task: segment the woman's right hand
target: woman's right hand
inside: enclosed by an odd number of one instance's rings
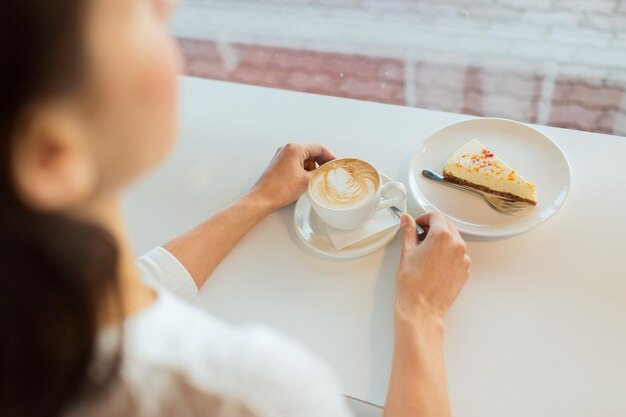
[[[465,243],[459,234],[441,213],[434,212],[418,217],[415,221],[406,214],[402,216],[403,246],[397,281],[395,316],[395,347],[389,388],[385,409],[385,417],[426,416],[439,416],[446,417],[451,415],[446,384],[444,345],[444,316],[457,297],[469,276],[470,263]],[[418,243],[416,223],[429,232],[422,243]]]
[[[457,297],[468,278],[471,262],[466,252],[466,245],[458,232],[441,213],[433,212],[418,217],[415,221],[408,215],[402,215],[403,246],[397,281],[396,315],[412,321],[425,316],[443,320],[444,315]],[[425,239],[419,244],[416,228],[416,223],[423,227],[428,233]]]

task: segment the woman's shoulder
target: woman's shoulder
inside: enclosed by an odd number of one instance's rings
[[[63,417],[80,417],[88,415],[92,417],[121,417],[125,416],[146,417],[161,417],[178,416],[197,417],[210,415],[216,417],[263,417],[254,413],[240,400],[215,393],[195,384],[183,371],[169,367],[156,365],[143,360],[126,360],[112,381],[97,394],[83,398],[67,410]]]
[[[309,416],[306,410],[320,414],[320,405],[324,404],[326,415],[345,416],[345,406],[337,379],[328,367],[297,343],[266,327],[260,326],[231,326],[197,307],[170,294],[161,293],[155,305],[127,322],[125,333],[125,360],[147,362],[159,367],[167,367],[185,375],[191,384],[221,396],[240,399],[247,406],[260,415],[276,415]]]

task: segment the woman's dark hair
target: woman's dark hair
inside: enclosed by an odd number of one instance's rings
[[[90,376],[89,368],[94,357],[102,300],[117,299],[116,270],[118,255],[113,239],[105,232],[94,226],[57,213],[44,213],[30,208],[19,199],[12,178],[11,155],[14,142],[19,139],[21,129],[29,122],[29,109],[48,100],[77,92],[85,81],[87,70],[84,47],[85,15],[89,0],[2,0],[0,9],[0,310],[0,416],[58,416],[76,399],[98,384]]]

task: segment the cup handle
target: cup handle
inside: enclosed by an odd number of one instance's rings
[[[391,182],[384,184],[381,188],[381,192],[382,198],[379,205],[379,209],[388,208],[400,204],[406,197],[406,189],[403,183],[397,182]],[[396,191],[402,194],[391,198],[385,198],[385,195],[391,191]]]

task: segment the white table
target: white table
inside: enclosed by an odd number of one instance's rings
[[[489,417],[626,416],[626,171],[626,138],[539,126],[559,144],[572,166],[572,187],[565,205],[552,219],[524,235],[498,240],[468,238],[469,252],[473,260],[472,277],[447,319],[447,363],[452,404],[456,415]],[[279,145],[288,141],[325,143],[339,156],[355,156],[368,160],[388,175],[407,183],[408,162],[421,141],[437,129],[468,116],[189,78],[181,78],[181,140],[170,161],[131,190],[125,205],[136,251],[143,252],[187,229],[237,198],[251,186]],[[292,228],[293,206],[273,214],[252,231],[221,264],[197,298],[197,304],[232,323],[264,323],[286,333],[331,364],[343,380],[346,394],[377,404],[384,404],[392,352],[394,281],[400,246],[399,240],[367,257],[350,261],[332,261],[309,253],[299,241]],[[415,203],[409,198],[412,213],[417,215]]]

